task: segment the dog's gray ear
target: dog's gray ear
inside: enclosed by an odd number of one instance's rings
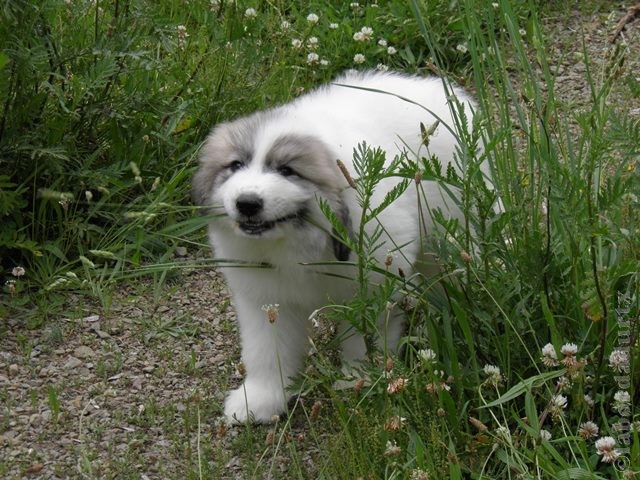
[[[206,206],[209,202],[210,191],[216,174],[216,170],[205,164],[201,164],[193,177],[191,195],[193,203],[199,206]]]
[[[331,237],[334,255],[338,261],[348,261],[351,252],[350,248],[338,239],[339,235],[334,227],[333,227]],[[349,209],[341,200],[335,213],[347,231],[350,238],[353,238],[353,232]]]
[[[217,129],[205,140],[199,154],[199,166],[192,178],[192,184],[191,195],[193,203],[198,206],[207,206],[211,204],[211,197],[212,191],[216,177],[220,171],[222,162],[219,151],[223,150],[220,146],[222,135],[216,134],[221,130]],[[203,214],[206,213],[205,208],[198,211]]]

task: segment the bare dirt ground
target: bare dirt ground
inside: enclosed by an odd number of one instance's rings
[[[8,318],[8,335],[0,339],[0,477],[10,479],[27,477],[47,479],[68,478],[198,478],[203,467],[203,478],[252,478],[256,463],[269,443],[253,451],[246,444],[242,427],[226,428],[221,424],[222,400],[229,383],[241,379],[235,368],[239,353],[233,312],[223,280],[216,271],[192,270],[156,290],[152,282],[119,288],[107,313],[82,299],[70,295],[67,315],[51,319],[43,328],[28,331],[18,322]],[[544,20],[547,38],[554,40],[550,48],[550,62],[557,73],[556,96],[566,107],[567,112],[576,112],[591,102],[582,42],[595,72],[601,72],[610,50],[609,36],[627,9],[618,3],[595,14],[574,13]],[[630,94],[624,79],[630,75],[640,81],[640,18],[629,24],[619,40],[629,45],[626,67],[610,100],[632,116],[640,117],[640,102]],[[287,459],[276,457],[275,470],[287,470]],[[303,461],[312,469],[312,445]],[[304,446],[304,429],[295,440]]]

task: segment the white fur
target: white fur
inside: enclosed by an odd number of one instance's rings
[[[194,189],[204,205],[222,205],[225,216],[211,220],[209,231],[211,244],[217,258],[269,264],[274,268],[224,268],[238,317],[242,347],[242,358],[247,374],[243,385],[227,394],[224,413],[229,421],[243,422],[251,417],[258,422],[267,422],[284,411],[288,397],[286,387],[302,366],[308,345],[309,314],[326,304],[346,301],[353,295],[355,283],[322,274],[326,272],[353,275],[347,266],[309,266],[304,263],[335,261],[331,238],[324,229],[312,225],[286,221],[259,235],[247,235],[238,225],[240,215],[236,203],[240,195],[257,195],[265,201],[262,218],[269,220],[289,216],[303,203],[309,206],[308,216],[317,224],[329,226],[317,207],[317,197],[326,198],[334,207],[346,206],[355,231],[361,214],[354,194],[333,161],[340,158],[355,177],[352,162],[353,150],[361,141],[386,151],[388,161],[403,150],[412,159],[428,154],[421,141],[420,123],[430,127],[435,118],[422,108],[393,96],[334,84],[319,89],[269,112],[219,126],[212,133],[204,147]],[[443,124],[454,127],[442,79],[373,73],[349,73],[334,82],[385,91],[410,99],[434,112],[443,122],[430,140],[429,153],[437,156],[443,164],[452,162],[457,140]],[[313,136],[325,146],[331,158],[327,165],[318,163],[317,176],[322,178],[318,185],[286,177],[265,166],[265,158],[276,140],[284,135]],[[416,189],[412,187],[378,217],[396,244],[405,246],[395,256],[393,266],[410,275],[421,251]],[[428,208],[441,208],[454,216],[461,215],[433,183],[423,182]],[[359,335],[351,335],[343,344],[344,359],[354,362],[365,354],[364,344]],[[235,160],[240,149],[233,142],[250,146],[246,166],[234,173],[220,166]],[[386,344],[394,349],[402,330],[401,316],[395,312],[386,332]],[[383,181],[372,200],[376,206],[399,179],[390,178]],[[279,314],[275,323],[269,323],[263,305],[279,304]],[[471,118],[469,98],[457,88],[455,92]],[[388,250],[394,250],[394,244],[388,238],[386,248],[378,250],[381,264]],[[430,229],[428,213],[422,218]],[[219,181],[221,170],[229,178]]]

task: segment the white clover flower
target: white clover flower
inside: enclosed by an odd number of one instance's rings
[[[296,49],[300,49],[302,46],[302,41],[299,39],[292,39],[291,43],[292,47]]]
[[[320,62],[319,62],[321,66],[327,66],[331,63],[326,59],[321,59]]]
[[[609,357],[609,364],[610,368],[615,371],[621,373],[623,372],[628,373],[629,369],[629,356],[627,351],[621,350],[617,350],[612,351]]]
[[[557,386],[560,391],[566,390],[567,388],[571,387],[571,380],[567,377],[565,376],[561,376],[558,380],[557,382]]]
[[[425,363],[429,363],[433,362],[436,358],[436,353],[431,349],[422,349],[418,351],[418,355]]]
[[[245,11],[244,16],[249,19],[253,19],[257,17],[257,11],[253,8],[247,8]]]
[[[210,0],[210,7],[211,11],[216,12],[218,12],[220,8],[220,0]]]
[[[315,65],[319,63],[319,56],[317,53],[313,52],[307,55],[307,64],[311,65]]]
[[[614,403],[613,408],[620,413],[624,411],[628,410],[631,400],[631,396],[627,391],[619,390],[614,395]]]
[[[350,4],[350,8],[355,9],[359,8],[360,6],[359,2],[351,2]]]
[[[458,44],[456,47],[456,50],[464,54],[468,52],[468,48],[466,44],[466,43],[462,44]]]
[[[554,347],[551,343],[547,343],[542,349],[542,355],[541,360],[544,365],[550,367],[558,365],[557,358],[557,354]]]
[[[371,40],[373,36],[373,29],[369,27],[365,26],[361,28],[360,32],[362,33],[363,37],[364,40],[367,41]]]
[[[282,30],[289,30],[291,26],[290,22],[286,21],[282,21],[280,26]]]
[[[541,429],[540,432],[540,437],[542,441],[547,441],[551,440],[552,436],[550,432],[549,431],[545,429]]]
[[[583,398],[585,402],[589,407],[593,407],[595,403],[593,399],[590,394],[585,394]]]
[[[565,343],[561,348],[561,353],[566,356],[574,356],[578,353],[578,348],[576,344],[574,343]]]
[[[313,24],[317,24],[319,20],[319,16],[314,13],[310,13],[306,18],[309,23]]]
[[[400,430],[404,426],[406,422],[406,418],[398,415],[394,415],[385,422],[384,429],[389,432],[394,432]]]
[[[402,450],[401,449],[396,443],[395,441],[388,440],[386,444],[386,448],[384,454],[386,456],[396,456],[400,454]]]
[[[390,55],[395,55],[397,52],[396,48],[392,47],[394,46],[389,46],[387,49],[387,53]]]
[[[410,480],[429,480],[429,477],[428,472],[425,471],[420,469],[416,469],[411,471]]]
[[[189,36],[189,35],[185,26],[183,25],[177,25],[178,44],[181,49],[185,49],[184,48],[186,44],[186,40]]]
[[[5,286],[8,290],[10,294],[14,294],[16,291],[16,281],[12,279],[11,280],[7,280],[5,283]],[[52,286],[49,286],[48,289],[52,288]]]
[[[616,402],[625,404],[630,403],[631,399],[630,395],[627,391],[619,390],[614,395],[614,399]]]
[[[334,30],[338,29],[339,27],[338,23],[330,23],[329,25],[329,29]]]
[[[16,277],[20,277],[24,275],[25,275],[26,271],[25,270],[22,266],[17,266],[12,269],[12,276]]]
[[[522,36],[526,36],[526,32],[527,33],[525,29],[519,29],[519,34]]]
[[[387,40],[383,39],[379,39],[381,40],[378,40],[378,45],[382,47],[387,47],[388,45],[388,44]]]
[[[509,429],[505,426],[501,426],[496,429],[496,434],[500,437],[501,437],[508,442],[512,441],[511,440],[511,434]]]
[[[492,365],[486,364],[483,368],[484,373],[489,376],[494,375],[500,375],[501,372],[499,367]]]
[[[317,49],[319,42],[317,37],[313,36],[307,39],[307,47],[312,50],[313,50]]]
[[[492,2],[492,7],[497,9],[499,6],[500,5],[496,2]]]
[[[552,407],[556,407],[560,409],[565,409],[567,406],[568,402],[567,397],[564,396],[560,394],[558,394],[553,396],[551,400],[552,406]]]
[[[361,64],[365,62],[366,61],[366,57],[362,54],[359,53],[355,55],[353,59],[354,63],[359,64]]]
[[[362,32],[358,31],[359,32],[355,32],[353,36],[353,40],[357,42],[361,42],[364,41],[364,35]]]
[[[597,436],[599,432],[599,428],[593,421],[588,421],[581,424],[577,434],[585,440]]]
[[[409,382],[408,379],[402,378],[391,379],[387,387],[387,392],[390,394],[394,394],[399,393],[407,387]]]
[[[611,463],[618,459],[621,454],[614,449],[616,443],[614,438],[610,436],[600,437],[595,443],[597,454],[602,457],[601,461],[607,463]]]
[[[380,63],[378,63],[376,67],[376,70],[383,72],[384,72],[388,71],[389,67],[387,65]]]
[[[496,386],[500,384],[502,378],[500,368],[496,366],[487,364],[483,368],[484,373],[488,377],[486,381],[489,385]]]
[[[91,202],[93,198],[93,194],[90,190],[86,190],[85,193],[85,197],[87,201],[87,202]]]

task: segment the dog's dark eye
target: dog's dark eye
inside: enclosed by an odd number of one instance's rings
[[[287,166],[282,166],[277,169],[277,170],[281,175],[286,177],[291,176],[296,174],[296,173],[291,167]]]
[[[244,163],[240,161],[236,160],[227,165],[227,167],[230,171],[234,172],[244,167]]]

